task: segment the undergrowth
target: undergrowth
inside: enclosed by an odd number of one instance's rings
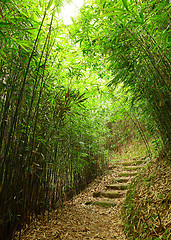
[[[133,240],[169,240],[171,236],[171,210],[171,191],[170,193],[171,186],[171,164],[165,159],[157,159],[149,162],[139,175],[133,180],[127,193],[125,201],[122,208],[122,215],[123,227],[125,232],[128,239]]]
[[[119,151],[114,153],[112,158],[114,161],[117,160],[123,159],[127,160],[135,158],[140,158],[148,155],[148,153],[145,145],[144,142],[136,139],[131,139],[131,141],[129,142],[121,148],[119,148]],[[151,145],[151,143],[148,144]]]

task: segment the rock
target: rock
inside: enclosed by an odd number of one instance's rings
[[[106,185],[106,188],[116,190],[127,190],[127,189],[129,185],[124,185],[116,184],[112,184],[110,185]]]
[[[121,183],[125,182],[125,183],[129,181],[130,178],[128,177],[124,177],[126,178],[122,177],[120,178],[114,179],[115,182],[120,182]]]
[[[124,170],[129,171],[133,171],[142,169],[142,166],[130,166],[128,167],[124,167]]]
[[[117,175],[119,176],[123,176],[128,177],[131,176],[129,177],[134,176],[135,176],[139,173],[137,172],[122,172]]]
[[[120,165],[127,166],[133,166],[134,165],[135,166],[140,165],[146,163],[146,161],[142,160],[136,160],[138,161],[134,161],[130,162],[132,161],[125,162],[121,162]]]
[[[93,197],[99,197],[114,198],[119,198],[123,197],[124,193],[123,191],[123,193],[115,192],[94,192],[93,195]]]
[[[105,201],[99,201],[91,202],[93,201],[88,201],[84,204],[87,205],[92,205],[99,206],[107,208],[111,207],[115,207],[116,205],[116,203]]]

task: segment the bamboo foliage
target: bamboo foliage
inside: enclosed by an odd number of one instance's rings
[[[168,1],[159,2],[154,0],[144,1],[105,1],[94,0],[92,5],[88,2],[81,10],[81,14],[78,20],[73,20],[73,25],[69,27],[63,26],[56,20],[55,9],[59,10],[62,1],[40,1],[36,0],[28,5],[27,0],[19,1],[5,0],[0,2],[0,117],[0,239],[11,239],[15,231],[20,229],[35,216],[48,210],[62,206],[65,201],[83,189],[105,166],[105,155],[111,147],[110,139],[117,146],[129,138],[129,130],[122,134],[122,130],[132,126],[125,115],[129,115],[132,120],[138,127],[140,133],[144,133],[143,124],[148,128],[153,127],[153,134],[159,131],[165,149],[169,149],[170,143],[170,65],[168,53],[169,25],[169,8]],[[102,83],[108,80],[112,94],[108,94]],[[118,92],[111,87],[118,84],[119,88],[124,87],[126,91]],[[117,123],[111,132],[110,126],[111,120]],[[123,100],[124,107],[118,105],[117,98]],[[110,132],[115,135],[119,138],[113,141]],[[121,117],[115,117],[119,109]],[[117,128],[122,124],[121,130]],[[147,145],[146,137],[143,135]]]
[[[89,56],[96,67],[101,65],[103,70],[101,77],[107,73],[111,78],[108,85],[109,87],[122,82],[124,88],[130,88],[134,96],[134,101],[144,101],[144,109],[147,109],[149,115],[152,116],[156,123],[156,126],[163,140],[164,148],[169,150],[171,141],[170,122],[171,117],[170,106],[170,74],[169,43],[170,9],[169,1],[102,1],[95,0],[91,4],[87,3],[82,9],[78,20],[81,24],[74,25],[72,28],[72,35],[76,42],[80,42],[83,52]],[[102,58],[100,62],[96,59]]]
[[[48,7],[41,5],[36,1],[34,6],[29,5],[25,2],[16,1],[14,2],[9,0],[0,2],[1,21],[0,26],[1,62],[0,83],[0,191],[0,239],[11,239],[15,231],[21,229],[25,224],[29,222],[34,215],[42,214],[48,209],[57,208],[62,205],[64,200],[71,197],[82,189],[94,178],[97,173],[97,162],[104,163],[104,155],[100,147],[95,148],[97,141],[92,135],[91,131],[83,135],[79,135],[79,128],[81,128],[81,124],[87,124],[80,114],[80,109],[83,109],[83,104],[87,98],[84,93],[70,87],[58,85],[54,80],[55,76],[60,70],[58,66],[54,67],[57,72],[49,72],[53,67],[55,60],[52,53],[56,45],[55,41],[56,35],[53,25],[53,11],[51,11],[50,1]],[[38,10],[41,8],[44,9],[44,13]],[[94,147],[90,150],[89,145]],[[83,142],[84,147],[80,147]],[[48,18],[50,13],[51,19]],[[31,19],[31,14],[34,14]]]

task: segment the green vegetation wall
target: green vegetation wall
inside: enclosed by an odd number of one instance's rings
[[[106,160],[105,155],[105,134],[108,130],[104,127],[108,113],[104,110],[97,112],[100,102],[99,97],[95,97],[97,104],[93,104],[93,95],[83,88],[72,85],[75,79],[79,80],[83,73],[76,68],[72,59],[74,48],[64,31],[65,27],[56,20],[53,2],[37,1],[32,2],[4,0],[0,2],[0,239],[11,239],[14,232],[20,229],[30,222],[33,216],[43,213],[47,210],[62,206],[64,201],[80,191],[105,167]]]
[[[111,1],[105,0],[101,1],[95,0],[93,1],[88,1],[82,9],[80,15],[74,22],[71,34],[73,39],[79,43],[89,67],[98,71],[100,78],[109,78],[109,86],[115,86],[119,83],[123,84],[123,88],[129,88],[134,97],[133,104],[139,102],[142,107],[142,112],[149,118],[149,122],[153,119],[155,123],[154,126],[162,139],[165,152],[169,154],[171,147],[171,126],[170,122],[171,118],[170,91],[170,73],[171,67],[169,55],[170,40],[170,5],[168,0],[160,1],[155,0],[141,1],[132,0],[128,1],[115,0]]]

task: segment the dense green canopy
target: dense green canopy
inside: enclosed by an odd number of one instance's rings
[[[170,8],[169,1],[147,0],[149,1],[125,0],[98,0],[86,1],[78,16],[74,18],[72,26],[65,26],[58,16],[61,6],[68,1],[50,0],[33,1],[3,0],[0,3],[0,194],[0,230],[0,235],[4,239],[10,239],[14,231],[21,227],[30,220],[30,216],[61,205],[65,199],[70,198],[82,189],[104,168],[111,149],[116,151],[135,135],[142,138],[146,145],[148,153],[154,153],[154,148],[150,150],[148,139],[151,138],[157,147],[158,151],[162,149],[169,155],[171,130],[170,125],[171,114],[170,95],[170,61],[169,57],[170,23]]]

